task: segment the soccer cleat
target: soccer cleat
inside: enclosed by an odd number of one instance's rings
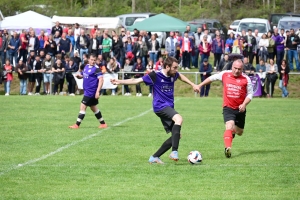
[[[165,164],[159,159],[161,158],[157,157],[150,156],[149,161],[147,161],[151,164],[155,163],[160,164]]]
[[[100,124],[98,128],[107,128],[108,127],[107,124]]]
[[[226,157],[229,158],[231,157],[231,147],[227,147],[227,149],[226,147],[224,152]]]
[[[69,128],[74,129],[78,129],[80,127],[76,124],[75,124],[71,126],[69,126]]]
[[[169,158],[175,161],[178,161],[179,160],[178,153],[177,151],[172,151],[170,155],[169,154]]]

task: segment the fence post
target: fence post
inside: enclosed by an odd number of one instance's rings
[[[197,86],[198,82],[198,72],[195,72],[195,83]],[[197,92],[195,92],[195,97],[197,97]]]
[[[52,83],[53,77],[53,73],[51,71],[50,78],[50,84],[49,85],[50,95],[52,95]],[[51,77],[52,77],[52,78],[51,79]]]
[[[122,97],[124,94],[124,85],[122,85]],[[124,71],[122,71],[122,80],[124,80]]]

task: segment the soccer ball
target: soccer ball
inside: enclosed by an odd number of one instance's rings
[[[193,151],[191,151],[188,156],[187,158],[189,163],[190,162],[192,164],[198,164],[202,162],[202,156],[200,152],[195,150]]]

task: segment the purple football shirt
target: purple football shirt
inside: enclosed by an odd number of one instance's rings
[[[174,84],[178,77],[179,77],[179,73],[178,72],[173,76],[169,76],[165,75],[162,71],[158,71],[154,72],[154,71],[142,77],[145,84],[148,85],[152,85],[153,87],[153,108],[154,112],[157,112],[165,108],[165,107],[169,107],[174,108]]]
[[[98,87],[99,79],[99,78],[103,76],[103,75],[100,69],[96,65],[94,66],[90,66],[89,64],[87,65],[86,65],[81,73],[83,76],[83,84],[84,96],[91,97],[95,97],[96,92]]]

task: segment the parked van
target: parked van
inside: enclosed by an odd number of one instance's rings
[[[141,18],[147,18],[157,15],[154,13],[132,13],[128,14],[125,14],[117,16],[118,17],[120,18],[121,22],[123,27],[127,28],[128,26],[132,26],[134,23],[136,19]]]
[[[261,37],[264,33],[266,33],[271,30],[271,28],[268,20],[267,19],[255,18],[245,18],[241,20],[238,26],[236,33],[237,34],[241,35],[242,30],[245,30],[247,33],[248,29],[250,29],[254,32],[257,29],[259,33],[257,34]]]
[[[294,29],[296,33],[300,27],[300,17],[284,17],[280,19],[278,23],[278,29],[281,30],[279,29],[284,29],[286,31],[292,29]]]
[[[300,14],[292,13],[274,13],[269,15],[269,20],[271,28],[273,31],[273,27],[277,27],[279,22],[281,18],[286,17],[300,17]]]

